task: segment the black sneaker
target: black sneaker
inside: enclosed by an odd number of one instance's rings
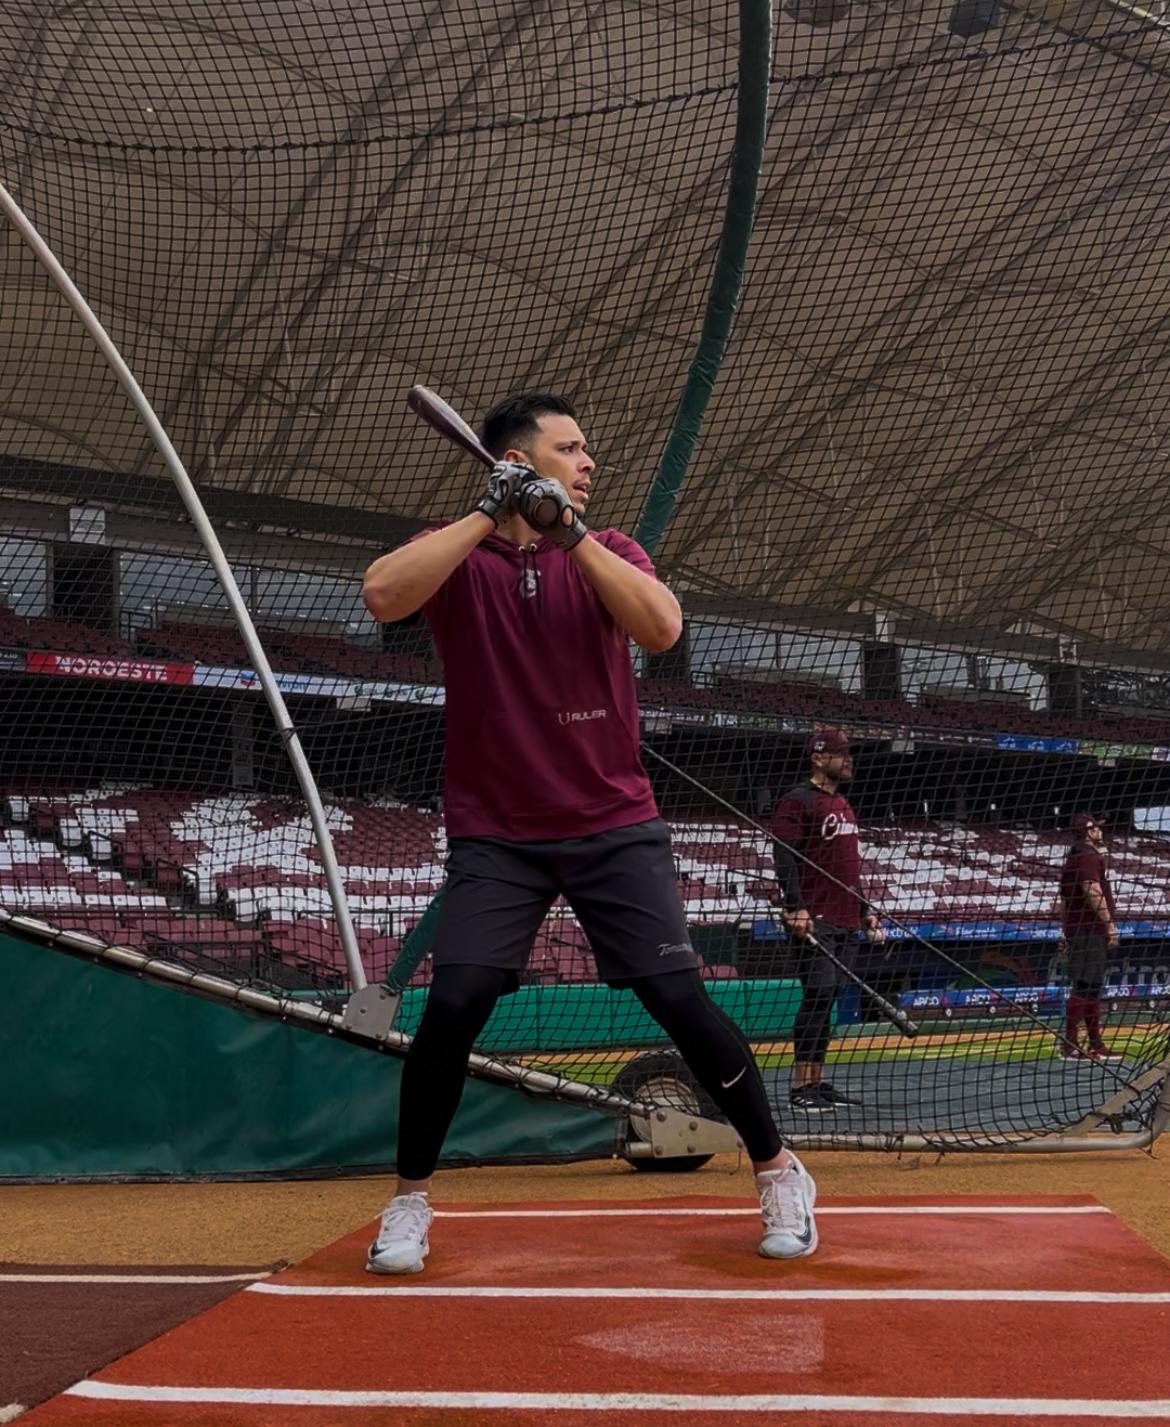
[[[856,1107],[862,1104],[859,1100],[852,1098],[837,1090],[830,1082],[822,1081],[815,1088],[823,1105],[828,1109],[833,1110],[840,1108]]]
[[[790,1090],[789,1102],[792,1109],[805,1113],[832,1113],[836,1107],[823,1098],[820,1085],[807,1084]]]

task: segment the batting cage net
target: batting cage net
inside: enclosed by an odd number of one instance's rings
[[[1170,304],[1170,41],[1160,14],[1112,0],[726,3],[308,3],[30,5],[1,0],[0,182],[58,259],[141,384],[215,530],[325,804],[324,846],[237,618],[186,501],[133,401],[8,209],[0,313],[1,906],[7,913],[329,1003],[352,987],[326,871],[335,858],[366,977],[404,989],[397,1030],[418,1025],[447,848],[443,817],[444,677],[423,618],[379,626],[362,606],[362,572],[415,533],[470,511],[485,474],[406,409],[407,388],[424,383],[476,425],[496,398],[533,387],[571,397],[598,463],[587,522],[638,537],[683,605],[683,638],[654,656],[634,649],[644,762],[669,828],[689,929],[711,993],[752,1040],[781,1125],[797,1142],[985,1146],[1152,1125],[1170,1047],[1170,530],[1165,502]],[[501,1000],[479,1043],[482,1053],[632,1096],[713,1112],[630,992],[605,986],[571,908],[553,906],[517,992]],[[774,809],[810,776],[809,737],[830,728],[853,744],[847,811],[789,847],[801,878],[852,818],[861,829],[862,885],[819,939],[844,960],[824,1072],[836,1098],[795,1095],[793,1031],[811,953],[790,931],[775,868]],[[1064,943],[1056,902],[1070,847],[1097,849],[1099,828],[1114,910]]]

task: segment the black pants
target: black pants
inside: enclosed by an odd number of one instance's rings
[[[795,1019],[793,1033],[795,1062],[802,1064],[824,1064],[831,1032],[832,1011],[838,995],[847,979],[835,965],[813,948],[806,946],[798,970],[803,992],[801,1004]],[[859,949],[857,933],[816,922],[814,930],[815,938],[851,969],[855,967]]]
[[[406,1059],[402,1075],[397,1170],[401,1178],[413,1181],[427,1180],[434,1170],[463,1091],[468,1055],[510,979],[509,968],[454,963],[437,967],[420,1026]],[[771,1160],[782,1147],[753,1054],[740,1030],[709,997],[697,971],[687,969],[642,977],[630,982],[630,989],[674,1043],[691,1071],[737,1132],[754,1163]]]

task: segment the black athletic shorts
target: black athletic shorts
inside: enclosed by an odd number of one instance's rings
[[[1067,968],[1070,981],[1099,986],[1104,982],[1107,966],[1111,953],[1105,937],[1090,935],[1074,936],[1069,943],[1067,958]]]
[[[497,967],[517,973],[510,989],[514,988],[530,954],[536,934],[556,897],[563,893],[589,939],[601,979],[612,986],[659,973],[700,967],[701,961],[690,942],[684,909],[678,894],[668,828],[659,818],[589,836],[554,841],[522,842],[489,838],[451,838],[447,863],[448,880],[436,930],[433,965],[464,964]]]

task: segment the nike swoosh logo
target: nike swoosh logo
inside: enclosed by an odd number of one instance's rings
[[[730,1088],[738,1082],[743,1077],[746,1072],[746,1066],[741,1068],[740,1072],[731,1079],[726,1081],[721,1081],[722,1088]]]
[[[798,1232],[791,1230],[786,1232],[790,1232],[797,1243],[804,1247],[808,1247],[812,1244],[813,1238],[813,1226],[810,1217],[806,1215],[805,1225],[802,1231]]]

